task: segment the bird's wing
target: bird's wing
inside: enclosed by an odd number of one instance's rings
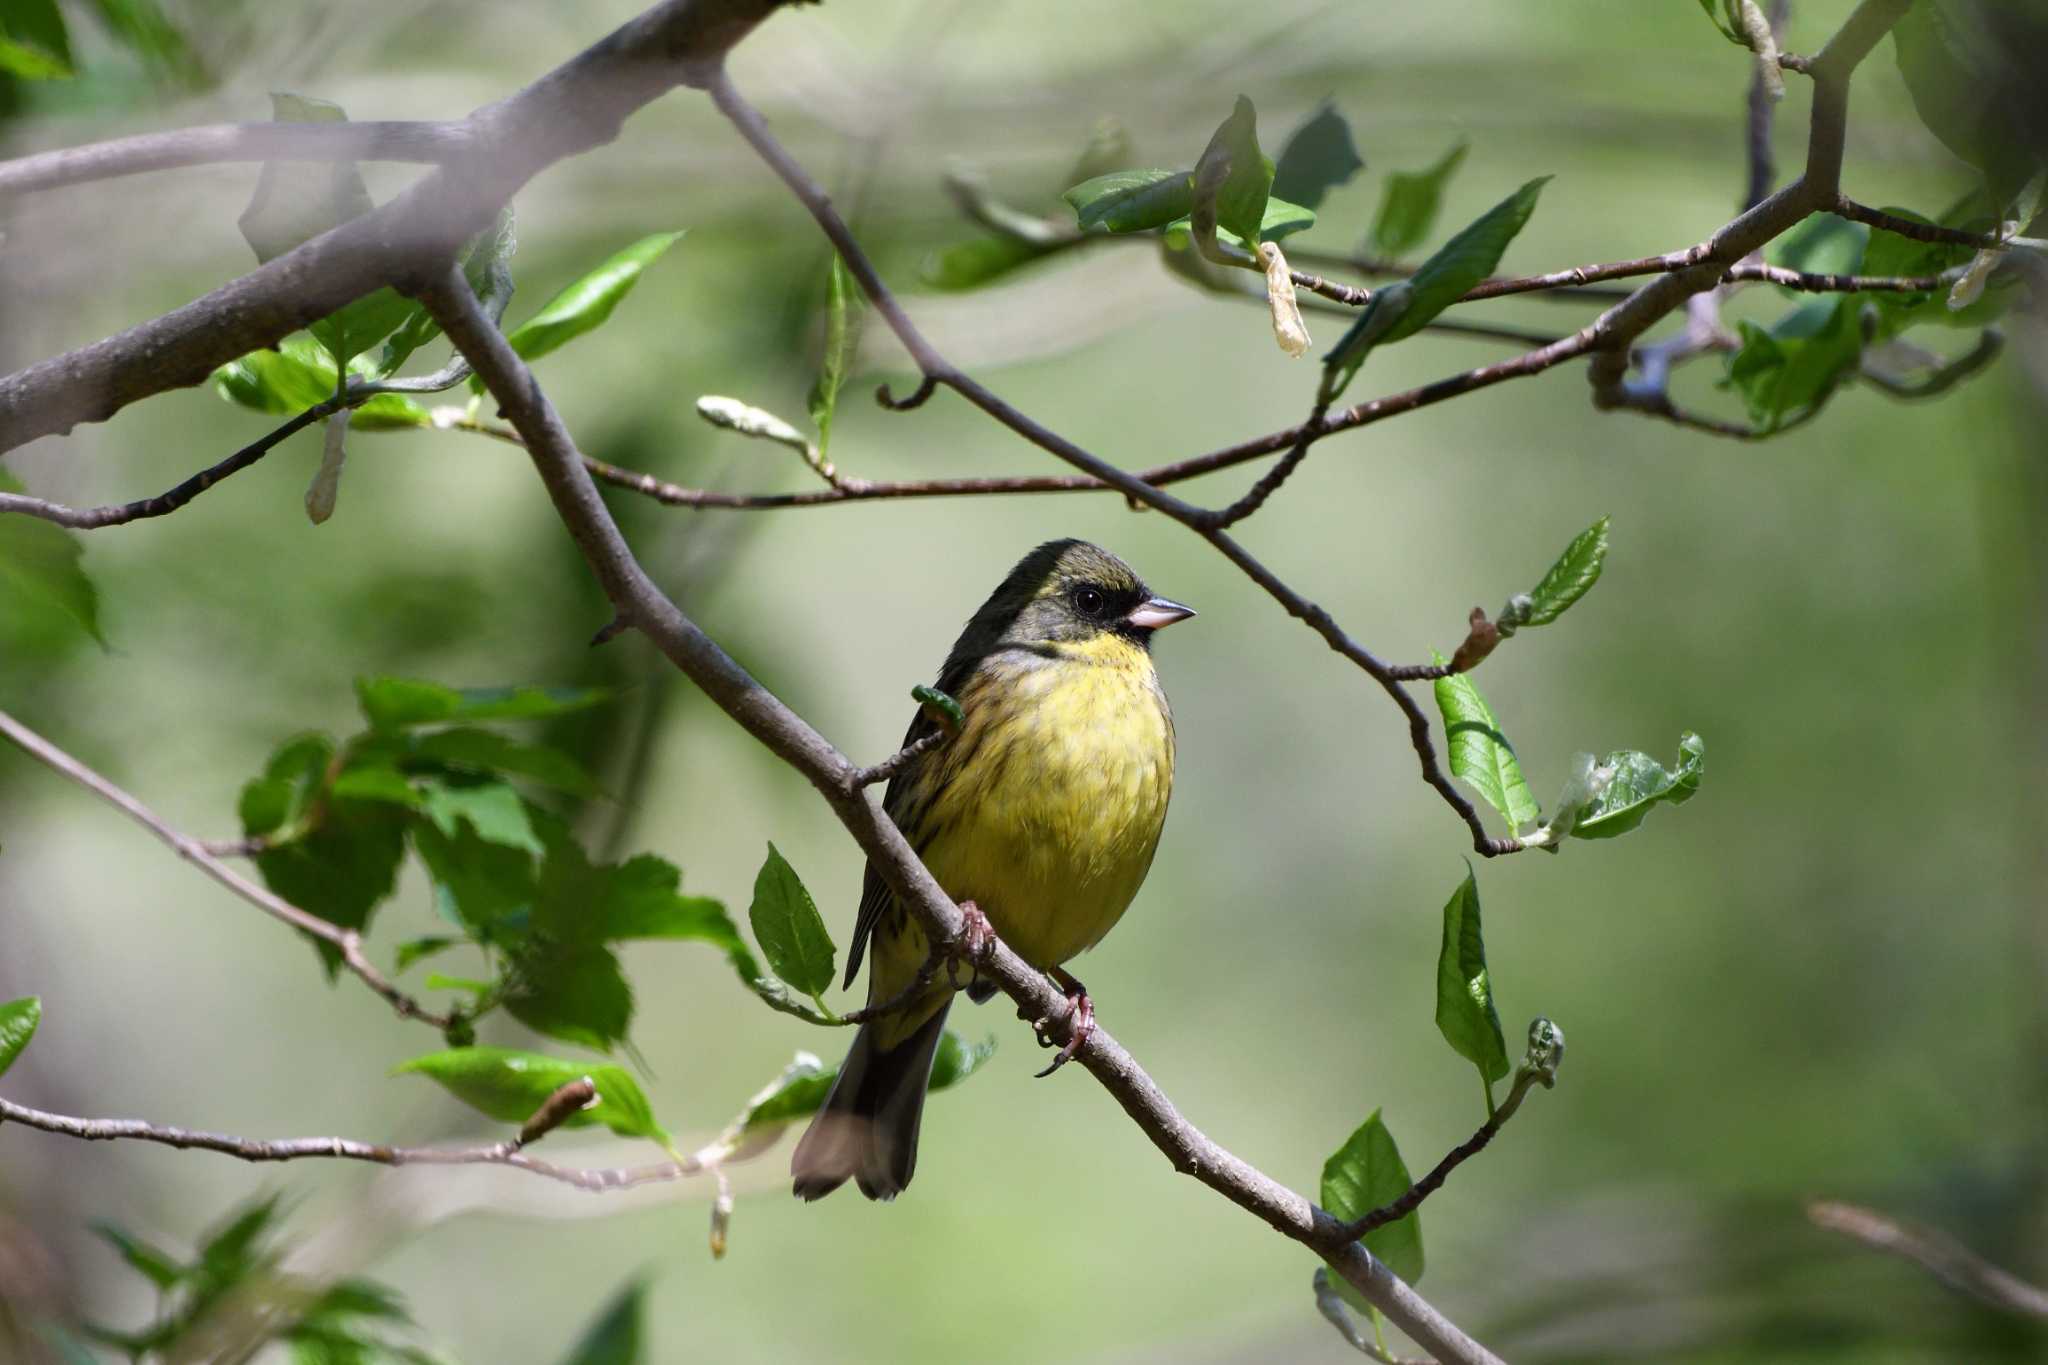
[[[928,752],[890,779],[882,805],[913,846],[921,851],[923,841],[918,827],[927,800],[921,782],[924,766],[936,757]],[[851,987],[862,961],[870,937],[893,896],[871,862],[865,870],[862,894],[848,955],[843,987]],[[920,707],[909,725],[901,747],[906,747],[934,731],[938,725]],[[950,677],[941,679],[941,689],[957,696],[952,688],[943,687]]]

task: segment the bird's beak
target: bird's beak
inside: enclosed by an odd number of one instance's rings
[[[1162,597],[1153,597],[1134,608],[1124,619],[1126,624],[1141,630],[1154,630],[1197,615],[1194,609]]]

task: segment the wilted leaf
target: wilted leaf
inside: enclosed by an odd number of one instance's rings
[[[1606,779],[1599,798],[1581,812],[1570,832],[1579,838],[1593,839],[1618,836],[1636,829],[1643,821],[1651,807],[1659,803],[1682,804],[1697,793],[1703,776],[1703,742],[1698,735],[1687,731],[1680,740],[1678,766],[1669,770],[1647,755],[1631,750],[1610,754],[1600,766]]]

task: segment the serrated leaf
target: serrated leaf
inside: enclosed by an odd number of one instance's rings
[[[524,778],[580,797],[602,796],[602,788],[571,755],[545,745],[524,743],[489,730],[461,727],[418,735],[411,748],[418,757],[459,771]]]
[[[1502,733],[1486,701],[1469,674],[1455,674],[1435,680],[1434,693],[1446,731],[1449,765],[1454,776],[1463,779],[1507,820],[1511,833],[1541,815],[1527,784],[1512,746]],[[1439,653],[1434,660],[1439,664],[1446,662]]]
[[[515,351],[528,360],[536,359],[601,326],[640,279],[644,272],[684,236],[683,230],[650,235],[632,243],[559,292],[532,317],[511,331],[507,338]]]
[[[799,877],[771,842],[766,859],[757,875],[749,916],[754,935],[776,976],[797,991],[815,997],[829,988],[835,975],[836,948],[812,898]]]
[[[1194,168],[1194,199],[1189,211],[1192,230],[1198,246],[1218,229],[1231,232],[1242,242],[1255,244],[1259,237],[1274,176],[1274,164],[1264,156],[1257,141],[1255,109],[1249,99],[1239,94],[1232,112],[1216,130]]]
[[[1344,388],[1374,346],[1396,342],[1414,334],[1494,271],[1507,247],[1525,225],[1549,176],[1534,178],[1454,236],[1408,279],[1378,289],[1350,330],[1324,360],[1327,371],[1324,393],[1333,399]]]
[[[428,779],[420,785],[421,809],[446,838],[455,838],[457,822],[467,823],[482,840],[540,855],[545,852],[524,804],[515,789],[503,782],[488,782],[476,785],[456,785],[437,779]]]
[[[517,956],[502,1003],[511,1015],[536,1032],[605,1052],[627,1037],[634,1009],[634,997],[614,952],[598,944],[556,945],[536,941]]]
[[[1479,896],[1474,876],[1468,867],[1467,876],[1444,905],[1441,949],[1438,962],[1435,1019],[1440,1032],[1453,1049],[1475,1065],[1489,1086],[1507,1075],[1510,1068],[1503,1031],[1496,1008],[1485,953]]]
[[[643,1329],[645,1283],[636,1279],[619,1291],[563,1358],[563,1365],[642,1365],[644,1360]]]
[[[1620,751],[1609,755],[1598,768],[1607,779],[1599,797],[1582,809],[1570,831],[1576,837],[1590,839],[1613,837],[1632,831],[1642,823],[1651,808],[1658,803],[1682,804],[1696,794],[1703,777],[1704,742],[1696,733],[1686,732],[1681,738],[1677,765],[1669,770],[1645,754],[1635,751]]]
[[[412,843],[433,880],[436,911],[471,938],[502,947],[512,947],[524,941],[538,896],[535,860],[522,850],[485,842],[465,823],[451,839],[430,824],[420,823],[412,829]]]
[[[158,1290],[168,1290],[182,1281],[186,1273],[185,1268],[167,1253],[132,1235],[118,1225],[105,1221],[95,1221],[89,1224],[91,1231],[112,1246],[126,1264],[149,1280]]]
[[[82,544],[75,534],[40,518],[17,514],[0,515],[0,610],[27,601],[53,608],[74,622],[104,648],[107,644],[99,625],[99,600],[96,587],[82,569]],[[26,490],[5,471],[0,469],[0,492],[20,493]]]
[[[1319,1200],[1323,1208],[1342,1221],[1358,1218],[1403,1196],[1413,1182],[1378,1108],[1324,1164]],[[1412,1285],[1419,1280],[1425,1266],[1419,1211],[1369,1232],[1361,1241],[1392,1272]],[[1340,1276],[1332,1276],[1338,1292],[1359,1311],[1370,1312],[1375,1310]]]
[[[569,1116],[563,1127],[582,1127],[600,1124],[623,1136],[666,1140],[668,1134],[655,1120],[646,1097],[632,1075],[616,1064],[568,1059],[501,1047],[473,1046],[428,1054],[400,1064],[391,1074],[420,1074],[436,1081],[465,1103],[502,1123],[523,1124],[560,1087],[587,1076],[597,1088],[598,1102]]]
[[[825,334],[819,372],[808,396],[809,413],[818,433],[817,448],[821,459],[828,450],[838,395],[847,376],[857,346],[860,296],[841,257],[835,251],[828,269]]]
[[[1392,172],[1389,176],[1367,240],[1374,254],[1391,259],[1406,254],[1427,239],[1440,210],[1443,190],[1466,156],[1470,145],[1461,139],[1434,164],[1418,172]]]
[[[546,719],[585,709],[607,699],[607,692],[592,688],[546,688],[530,686],[460,689],[425,681],[385,677],[359,678],[355,683],[360,709],[375,729],[389,731],[416,726],[487,720]]]
[[[348,767],[335,778],[329,790],[332,795],[345,799],[375,801],[415,808],[422,804],[424,797],[397,768],[378,763]]]
[[[1084,231],[1118,234],[1161,228],[1189,214],[1195,202],[1192,171],[1146,169],[1117,171],[1082,182],[1065,191],[1061,198],[1075,210],[1079,227]]]
[[[1310,210],[1318,209],[1329,191],[1350,181],[1366,165],[1357,150],[1349,123],[1328,100],[1288,136],[1278,159],[1270,194]]]
[[[239,810],[244,836],[270,835],[282,827],[303,817],[325,786],[334,751],[332,739],[320,734],[301,734],[285,741],[271,755],[262,774],[245,786],[239,800]]]
[[[1529,594],[1526,608],[1517,607],[1518,625],[1542,625],[1552,622],[1583,596],[1599,580],[1608,550],[1610,518],[1604,515],[1573,540]]]
[[[674,865],[654,855],[639,855],[612,869],[605,888],[589,909],[595,936],[607,942],[632,939],[705,940],[722,946],[738,941],[738,932],[718,900],[680,895],[680,873]]]
[[[22,997],[0,1006],[0,1077],[4,1075],[32,1039],[40,1023],[42,1011],[40,997]]]
[[[407,812],[388,803],[330,799],[317,826],[299,838],[256,854],[256,864],[266,885],[283,899],[342,928],[366,929],[375,907],[392,893],[404,851]],[[339,952],[324,940],[313,940],[331,979],[339,964]]]

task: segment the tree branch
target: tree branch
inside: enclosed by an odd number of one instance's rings
[[[1906,1259],[1922,1267],[1948,1287],[1992,1306],[2048,1321],[2048,1290],[2017,1278],[1946,1235],[1935,1230],[1911,1228],[1869,1208],[1835,1201],[1813,1201],[1806,1206],[1809,1219],[1817,1226],[1846,1236],[1870,1248]]]
[[[706,636],[645,574],[611,518],[571,437],[530,371],[452,273],[421,297],[454,344],[465,353],[522,438],[559,514],[620,617],[630,622],[752,736],[813,783],[890,888],[917,917],[935,948],[956,949],[962,936],[963,912],[939,887],[898,830],[858,783],[859,769]],[[1327,1254],[1341,1273],[1404,1331],[1444,1361],[1488,1365],[1497,1360],[1354,1242],[1327,1253],[1338,1227],[1335,1218],[1213,1143],[1184,1117],[1124,1048],[1099,1023],[1075,1054],[1171,1163],[1297,1242]],[[1064,1042],[1068,1021],[1065,997],[1039,972],[998,941],[981,969],[1016,1004],[1020,1018],[1049,1020],[1048,1031]]]
[[[150,133],[23,156],[0,164],[0,196],[16,195],[167,169],[209,164],[282,160],[307,161],[378,161],[446,164],[474,152],[473,128],[468,121],[440,122],[387,121],[332,123],[229,123]]]
[[[404,1018],[415,1019],[445,1031],[455,1022],[452,1016],[429,1011],[385,977],[367,960],[357,931],[335,925],[292,904],[246,879],[219,859],[202,842],[175,830],[136,798],[34,732],[6,712],[0,710],[0,735],[40,762],[116,806],[221,885],[270,916],[334,948],[344,965]]]

